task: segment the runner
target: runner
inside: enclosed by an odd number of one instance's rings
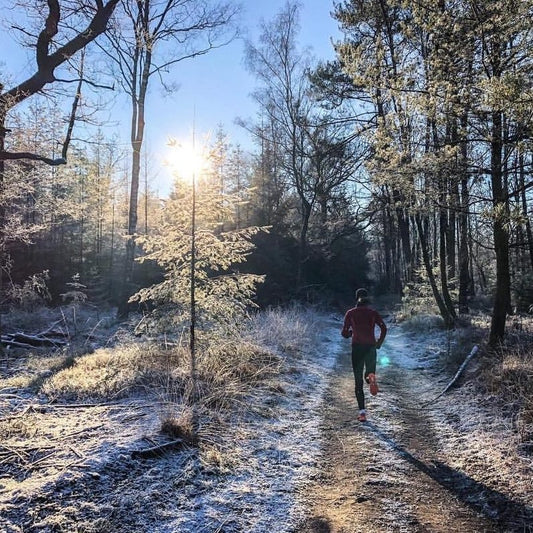
[[[380,348],[386,336],[387,328],[380,314],[369,306],[368,291],[362,287],[356,291],[356,306],[348,310],[345,315],[342,333],[343,337],[352,339],[352,365],[355,382],[355,393],[359,410],[358,420],[362,422],[366,421],[365,397],[363,387],[363,370],[365,380],[369,385],[370,393],[375,396],[379,390],[376,378],[376,349]],[[380,335],[378,340],[375,339],[375,328],[376,324],[380,329]]]

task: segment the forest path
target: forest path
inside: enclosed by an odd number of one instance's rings
[[[378,381],[381,392],[373,398],[366,389],[368,423],[358,423],[349,343],[340,350],[341,355],[324,400],[322,430],[324,450],[319,467],[320,473],[301,495],[309,510],[309,518],[296,529],[301,533],[412,532],[492,532],[503,530],[482,513],[484,503],[471,496],[476,493],[487,493],[487,488],[453,468],[440,445],[440,436],[432,418],[438,407],[416,408],[436,397],[443,387],[431,370],[431,356],[415,349],[412,341],[398,328],[392,327],[386,342],[378,354]]]

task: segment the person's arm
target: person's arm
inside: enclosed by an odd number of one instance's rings
[[[380,334],[379,338],[376,343],[376,348],[379,349],[382,345],[385,339],[387,331],[387,327],[382,318],[379,314],[380,313],[376,312],[376,323],[380,329]]]
[[[348,311],[345,315],[344,320],[343,327],[341,333],[341,335],[345,338],[350,338],[352,335],[351,323],[349,313]]]

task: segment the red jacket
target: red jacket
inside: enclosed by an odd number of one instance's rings
[[[353,308],[348,310],[344,318],[344,323],[342,331],[342,335],[347,338],[352,336],[352,344],[357,344],[376,345],[379,349],[385,338],[387,330],[385,323],[379,313],[373,309],[363,304],[358,304]],[[380,327],[380,335],[377,342],[375,336],[375,326]]]

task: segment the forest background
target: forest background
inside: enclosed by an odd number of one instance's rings
[[[442,530],[450,529],[449,514],[459,530],[481,530],[481,515],[507,530],[523,531],[531,522],[531,453],[533,449],[533,212],[533,0],[346,0],[330,3],[331,19],[319,21],[317,33],[337,25],[329,60],[317,60],[299,43],[305,10],[323,1],[286,2],[278,14],[260,22],[257,32],[245,37],[240,6],[229,0],[19,0],[2,3],[0,22],[30,59],[14,72],[0,71],[0,409],[2,521],[14,530],[157,531],[161,530],[302,531],[297,521],[333,510],[346,529],[351,520],[405,530],[443,521]],[[205,108],[190,109],[185,120],[177,111],[181,93],[175,83],[188,65],[230,49],[241,38],[244,45],[243,61],[256,86],[249,96],[257,115],[238,118],[238,142],[217,122],[210,137],[204,135]],[[361,285],[370,290],[391,329],[379,355],[380,395],[372,401],[369,423],[356,423],[348,342],[339,337],[342,315]],[[163,109],[186,135],[167,138],[165,146],[150,146],[151,135],[164,136],[155,108]],[[230,54],[223,77],[204,72],[201,83],[219,90],[241,58]],[[473,527],[465,527],[461,514],[439,512],[460,501],[474,510]],[[299,481],[317,483],[294,512]],[[365,468],[382,449],[386,473]],[[160,174],[172,176],[169,194],[158,194]],[[129,107],[114,116],[119,99]],[[321,452],[325,476],[316,472]],[[314,507],[322,490],[325,506]],[[127,145],[118,133],[130,130]],[[252,12],[261,2],[245,3]]]
[[[112,2],[52,1],[36,5],[13,1],[12,28],[35,54],[35,73],[20,83],[3,74],[0,98],[0,199],[3,310],[81,299],[116,307],[122,319],[134,308],[157,318],[157,328],[169,328],[159,319],[172,309],[172,327],[188,323],[192,250],[196,253],[197,301],[205,323],[227,321],[252,305],[279,305],[295,299],[315,302],[344,303],[358,286],[369,286],[375,294],[400,294],[407,312],[434,308],[449,329],[479,305],[491,314],[489,343],[495,347],[504,340],[508,315],[530,310],[533,302],[533,236],[531,227],[532,97],[532,3],[528,1],[379,1],[334,3],[331,10],[343,37],[334,44],[336,61],[317,62],[298,44],[300,5],[290,2],[270,21],[262,21],[257,41],[246,40],[245,63],[258,82],[252,97],[259,111],[255,118],[239,120],[255,144],[249,152],[233,144],[221,125],[211,140],[196,138],[195,169],[186,166],[181,141],[170,141],[176,181],[168,198],[160,198],[150,187],[156,166],[143,146],[152,118],[145,113],[151,87],[165,86],[166,72],[232,40],[238,33],[238,6],[228,2]],[[97,121],[110,89],[126,94],[131,104],[131,147],[126,150],[114,140],[112,125]]]

